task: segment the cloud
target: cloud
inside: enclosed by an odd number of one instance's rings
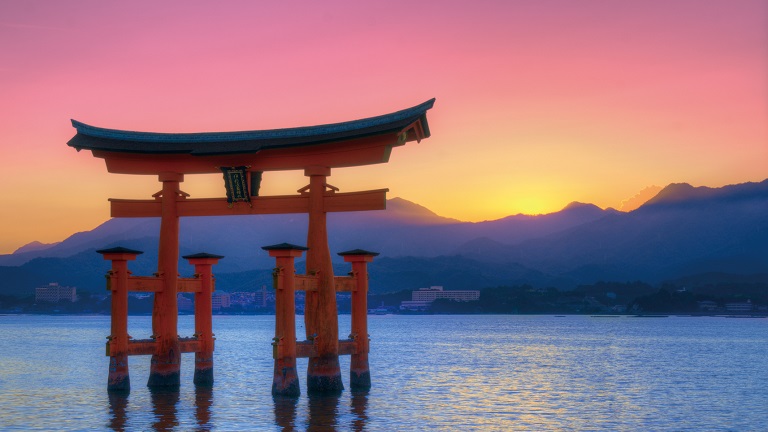
[[[619,211],[628,212],[636,209],[655,196],[662,190],[662,187],[654,185],[647,187],[643,189],[638,193],[632,197],[622,201],[619,207]]]

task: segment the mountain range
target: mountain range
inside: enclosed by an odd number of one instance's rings
[[[757,183],[745,183],[718,188],[696,187],[683,183],[669,185],[637,209],[627,213],[583,203],[571,203],[559,212],[542,215],[515,215],[492,221],[463,222],[438,215],[424,207],[400,198],[389,199],[386,210],[328,214],[329,245],[332,253],[358,248],[381,252],[370,266],[371,292],[387,292],[440,284],[448,289],[475,288],[526,283],[563,288],[599,281],[645,281],[653,283],[705,273],[744,275],[765,273],[768,262],[768,180]],[[159,222],[158,218],[111,219],[91,231],[76,233],[58,244],[46,245],[35,242],[7,255],[0,255],[0,295],[30,296],[34,287],[55,281],[89,291],[103,290],[103,276],[110,266],[94,250],[120,245],[145,252],[128,266],[135,275],[151,275],[156,269]],[[260,247],[285,241],[302,245],[306,243],[307,215],[256,215],[246,216],[181,218],[180,255],[207,252],[226,256],[215,268],[218,289],[226,291],[252,290],[271,282],[271,268],[275,263]],[[350,268],[339,258],[335,265],[337,274],[345,274]],[[179,269],[182,276],[193,273],[191,266],[181,260]]]

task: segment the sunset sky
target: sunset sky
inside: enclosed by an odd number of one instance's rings
[[[390,188],[389,197],[403,197],[443,215],[473,222],[519,213],[549,213],[577,200],[615,208],[648,186],[682,182],[711,187],[768,179],[768,0],[675,0],[641,1],[590,0],[448,1],[228,1],[126,2],[5,0],[0,7],[0,253],[9,253],[30,241],[58,242],[75,232],[92,229],[109,218],[108,198],[148,198],[161,187],[156,178],[108,174],[102,160],[65,145],[75,132],[69,119],[107,128],[169,132],[253,130],[331,123],[389,113],[437,97],[436,105],[428,114],[432,138],[395,149],[388,164],[335,170],[328,181],[343,191]],[[293,193],[308,182],[301,172],[265,174],[262,194]],[[195,197],[224,196],[221,177],[189,175],[181,188]]]

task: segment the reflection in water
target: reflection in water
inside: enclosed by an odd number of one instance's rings
[[[367,411],[368,399],[368,391],[350,392],[350,410],[352,415],[350,424],[339,424],[340,398],[343,396],[331,394],[325,395],[311,394],[307,396],[307,405],[308,409],[306,423],[297,427],[297,408],[302,398],[273,396],[275,424],[286,432],[299,430],[316,431],[334,431],[338,429],[364,431],[368,421]],[[344,414],[343,418],[350,418]]]
[[[164,431],[171,430],[179,424],[177,416],[177,404],[180,398],[179,388],[148,388],[150,393],[152,408],[153,413],[155,417],[155,421],[152,428],[157,431]]]
[[[353,391],[351,395],[351,412],[355,415],[352,425],[352,430],[359,431],[364,431],[368,418],[366,413],[368,401],[368,390],[362,391]]]
[[[218,347],[221,365],[229,365],[229,372],[220,374],[213,389],[215,400],[195,391],[190,379],[182,381],[179,400],[169,399],[180,431],[209,430],[318,430],[333,424],[339,431],[464,430],[764,430],[768,385],[766,330],[767,319],[739,320],[711,317],[675,317],[651,319],[527,316],[375,316],[376,345],[370,356],[375,388],[367,395],[343,391],[337,405],[313,398],[310,423],[310,398],[305,394],[288,404],[274,403],[269,388],[273,362],[263,343],[274,336],[274,316],[220,316],[222,344]],[[0,317],[0,430],[74,430],[151,431],[162,410],[145,385],[138,385],[127,395],[106,392],[104,378],[105,361],[101,339],[110,317],[26,316]],[[134,317],[142,323],[141,333],[151,334],[151,317]],[[148,362],[134,370],[141,383],[148,372]],[[324,405],[337,415],[329,420],[318,408]],[[181,316],[189,324],[184,333],[193,333],[193,316]],[[193,363],[188,361],[185,375],[191,377]]]
[[[273,396],[275,421],[276,425],[286,432],[295,430],[295,424],[298,398],[282,396]]]
[[[108,392],[110,415],[110,420],[108,424],[109,428],[116,431],[124,431],[126,422],[126,411],[128,403],[128,399],[129,391],[121,391],[119,392]]]
[[[213,390],[211,387],[203,386],[195,386],[195,418],[197,423],[201,428],[206,429],[210,428],[211,412],[211,407],[213,400]]]
[[[181,424],[178,418],[178,406],[180,399],[180,393],[178,388],[171,389],[165,388],[148,389],[151,402],[153,418],[152,429],[158,431],[172,430]],[[134,428],[128,426],[129,420],[129,392],[108,392],[110,421],[106,424],[112,431],[123,431]],[[196,387],[194,394],[194,415],[198,430],[208,430],[213,428],[211,421],[211,407],[213,403],[213,390],[209,387]],[[141,422],[145,417],[145,413],[133,411],[132,422]],[[139,398],[137,405],[141,406],[141,393],[133,396]]]
[[[309,408],[308,417],[308,431],[331,431],[336,430],[339,407],[339,400],[340,398],[338,394],[320,395],[314,395],[310,394],[308,397],[308,404]]]

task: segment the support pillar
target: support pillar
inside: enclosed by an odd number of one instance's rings
[[[142,252],[120,247],[100,250],[96,251],[103,255],[104,259],[112,261],[111,271],[107,274],[108,280],[107,289],[111,291],[111,334],[108,338],[107,347],[107,353],[110,358],[107,391],[128,391],[130,387],[128,360],[128,345],[129,337],[127,328],[128,324],[128,280],[129,272],[127,268],[127,261],[133,260]]]
[[[318,166],[305,168],[305,175],[310,177],[309,194],[309,221],[307,247],[308,247],[306,266],[308,275],[315,275],[318,279],[318,291],[306,292],[305,327],[308,340],[313,340],[316,355],[308,359],[307,379],[307,388],[309,393],[337,393],[343,390],[338,354],[339,350],[338,339],[338,319],[334,276],[328,241],[324,201],[326,190],[326,179],[330,174],[330,168]]]
[[[290,244],[284,243],[261,248],[268,251],[271,256],[276,258],[275,278],[276,310],[275,338],[273,344],[274,369],[272,391],[273,396],[282,396],[299,397],[300,389],[296,368],[296,340],[295,317],[295,258],[300,257],[307,248]]]
[[[150,372],[147,386],[152,387],[180,386],[180,362],[181,356],[177,330],[178,317],[177,294],[179,246],[179,220],[177,208],[177,199],[180,194],[179,185],[183,178],[183,174],[175,173],[160,173],[159,178],[163,185],[161,195],[161,207],[162,211],[159,244],[158,267],[158,276],[163,279],[163,291],[155,293],[153,312],[153,336],[156,342],[156,348],[151,359]]]
[[[357,249],[337,254],[344,257],[345,262],[352,262],[352,275],[356,281],[356,288],[352,291],[351,306],[351,337],[355,342],[355,350],[351,357],[350,368],[350,387],[354,390],[368,390],[371,386],[371,381],[368,358],[369,348],[369,339],[367,321],[367,305],[368,283],[367,263],[371,262],[378,253]]]
[[[195,293],[194,307],[195,311],[195,336],[199,343],[199,349],[195,353],[194,384],[200,386],[212,386],[214,381],[213,366],[214,338],[212,328],[212,304],[213,282],[212,266],[218,263],[223,256],[204,253],[199,253],[182,257],[195,267],[195,276],[201,280],[201,291]]]

